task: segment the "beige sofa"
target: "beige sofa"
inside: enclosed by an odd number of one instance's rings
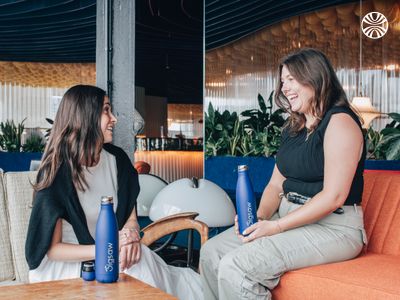
[[[0,173],[0,248],[2,252],[0,256],[0,285],[6,285],[24,283],[28,283],[28,266],[25,259],[25,243],[31,208],[33,192],[32,184],[35,180],[37,172],[28,171],[30,172],[14,172]],[[188,212],[174,215],[157,221],[142,229],[142,243],[149,245],[161,237],[176,231],[188,229],[193,229],[198,231],[201,237],[201,245],[208,239],[208,229],[207,225],[194,219],[199,213]],[[146,186],[143,184],[141,190],[145,190]],[[139,202],[142,197],[138,197]]]
[[[4,174],[0,174],[0,247],[2,251],[0,258],[0,285],[14,284],[28,281],[28,266],[25,259],[25,242],[30,213],[31,211],[32,195],[33,191],[31,183],[35,181],[36,172],[9,172]]]

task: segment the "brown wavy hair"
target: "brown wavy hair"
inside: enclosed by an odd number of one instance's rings
[[[316,120],[310,129],[310,132],[314,131],[327,111],[334,106],[342,106],[351,107],[344,91],[330,62],[324,53],[318,50],[310,48],[304,48],[283,58],[279,66],[278,71],[279,76],[275,96],[275,101],[278,106],[290,114],[285,126],[289,127],[291,133],[297,133],[305,127],[306,119],[304,115],[300,113],[291,111],[291,107],[289,102],[282,92],[282,87],[281,76],[283,66],[286,66],[291,75],[300,83],[313,89],[314,95],[311,101],[311,114],[316,117]]]
[[[37,191],[49,187],[53,182],[61,165],[65,165],[70,171],[73,183],[77,189],[84,191],[87,186],[83,173],[85,166],[92,166],[96,161],[101,150],[104,140],[101,128],[101,117],[103,109],[104,98],[106,95],[105,91],[95,86],[83,85],[76,85],[67,90],[63,97],[56,115],[49,139],[44,152],[41,164],[38,171],[37,182],[33,187]]]

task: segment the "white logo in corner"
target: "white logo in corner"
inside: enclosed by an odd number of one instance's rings
[[[387,20],[385,16],[382,14],[378,12],[371,12],[364,16],[361,23],[361,27],[364,34],[368,37],[372,39],[378,39],[382,37],[386,34],[389,25]]]

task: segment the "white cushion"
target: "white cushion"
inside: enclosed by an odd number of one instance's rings
[[[12,280],[14,277],[14,269],[12,260],[11,247],[9,235],[9,225],[7,212],[5,200],[5,192],[3,184],[3,174],[4,173],[0,172],[0,243],[1,247],[0,264],[0,281],[8,280]]]
[[[14,258],[15,271],[16,281],[28,282],[28,266],[25,257],[25,244],[29,220],[31,212],[31,208],[33,195],[33,189],[32,185],[35,181],[37,172],[33,172],[9,172],[5,174],[4,179],[5,185],[7,192],[7,203],[9,212],[10,226],[10,234],[11,246]]]
[[[149,174],[139,174],[139,180],[140,192],[137,198],[137,208],[138,216],[149,216],[149,211],[153,201],[159,191],[163,189],[167,184],[166,182],[157,176]]]

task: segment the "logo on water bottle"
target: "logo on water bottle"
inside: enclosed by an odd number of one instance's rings
[[[247,227],[253,224],[254,220],[252,209],[251,203],[249,201],[247,204],[247,223],[246,221]]]
[[[114,252],[113,248],[113,244],[109,242],[108,244],[107,253],[107,264],[105,266],[105,271],[108,272],[112,272],[113,270],[113,266],[115,262],[114,255],[113,257]]]

